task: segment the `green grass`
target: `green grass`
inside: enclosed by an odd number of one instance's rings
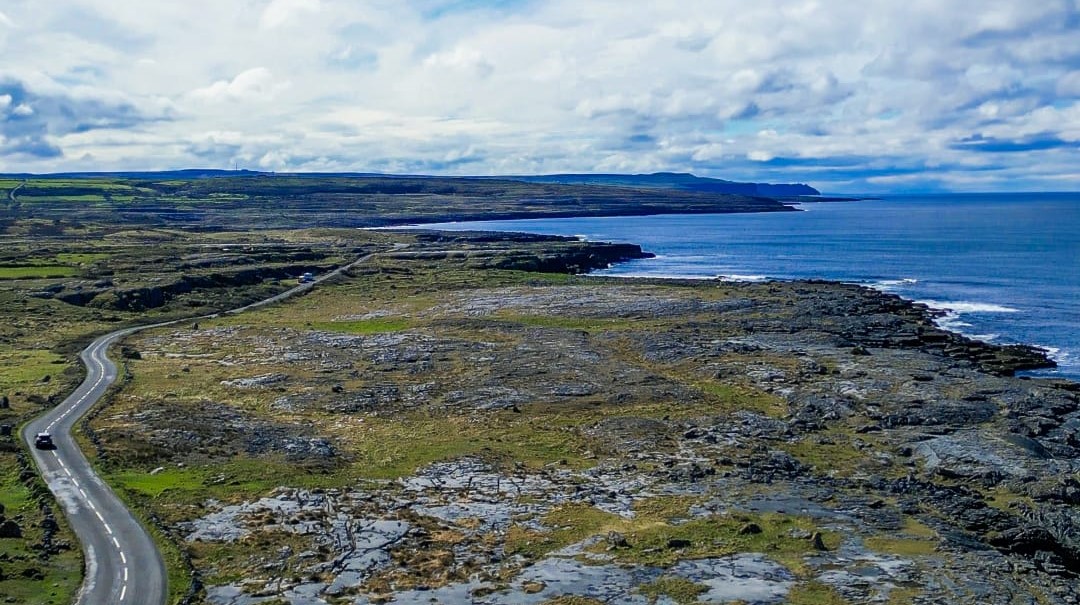
[[[708,591],[708,587],[680,577],[664,576],[651,583],[640,586],[638,590],[654,604],[662,597],[666,597],[678,605],[690,605],[698,602],[698,597]]]
[[[184,562],[183,555],[179,547],[156,527],[143,521],[143,525],[147,528],[154,542],[160,550],[166,569],[168,595],[166,602],[172,604],[178,603],[187,593],[191,585],[192,579],[191,573]]]
[[[748,411],[756,412],[771,418],[785,418],[789,413],[788,404],[781,398],[753,388],[709,381],[696,383],[695,386],[704,393],[719,403],[723,412]]]
[[[75,366],[71,364],[69,359],[50,351],[38,350],[10,350],[0,352],[0,395],[9,395],[13,413],[23,413],[27,411],[27,398],[34,396],[46,397],[59,393],[70,384],[69,372],[75,372]],[[46,376],[50,377],[47,382],[43,380]]]
[[[785,605],[847,605],[849,602],[833,588],[820,582],[809,582],[795,585],[789,593],[785,601]]]
[[[937,542],[915,538],[903,538],[880,536],[872,536],[864,539],[864,545],[871,550],[883,554],[888,554],[906,557],[932,556],[936,551]]]
[[[404,413],[392,418],[368,417],[355,436],[352,450],[362,475],[374,479],[393,479],[411,474],[421,467],[434,462],[471,455],[479,455],[497,462],[505,460],[518,462],[533,468],[566,459],[570,466],[580,468],[593,464],[582,456],[587,446],[578,435],[561,427],[577,425],[576,419],[558,413],[516,414],[507,411],[469,417],[453,416],[435,419],[426,413]]]
[[[132,202],[137,194],[146,194],[156,195],[156,191],[119,182],[95,179],[31,179],[26,182],[25,188],[18,190],[18,201],[30,204],[39,203],[79,203],[86,204],[101,203],[109,200],[115,202]],[[0,181],[0,189],[10,190],[22,182],[20,181],[9,181]]]
[[[534,559],[540,558],[548,553],[581,541],[593,535],[599,535],[622,528],[627,522],[617,515],[599,510],[587,504],[569,504],[552,510],[542,520],[544,525],[553,529],[548,532],[540,532],[517,525],[511,527],[507,532],[505,548],[508,554],[522,555]]]
[[[589,468],[597,463],[589,452],[596,451],[597,444],[578,430],[607,418],[621,417],[682,419],[702,416],[712,409],[706,404],[688,404],[680,402],[659,402],[618,407],[572,404],[530,405],[520,414],[507,410],[464,415],[434,416],[427,412],[403,412],[392,417],[366,416],[358,427],[340,436],[341,441],[347,441],[361,476],[374,479],[393,479],[411,474],[421,467],[434,462],[472,455],[483,457],[494,462],[515,462],[534,469],[558,462],[570,468]],[[327,417],[327,422],[340,422],[340,416]]]
[[[34,265],[30,266],[0,266],[0,280],[35,279],[66,277],[71,277],[78,274],[78,269],[74,267],[63,265]]]
[[[660,497],[637,503],[635,507],[635,518],[628,519],[602,511],[586,504],[571,504],[556,508],[539,520],[547,531],[541,531],[522,525],[512,525],[507,534],[506,552],[535,559],[593,536],[603,536],[612,531],[621,533],[626,539],[629,546],[608,551],[606,542],[593,547],[594,551],[612,555],[617,564],[668,567],[681,560],[719,557],[751,552],[765,554],[797,573],[804,572],[803,556],[814,552],[812,540],[792,537],[793,529],[811,533],[819,531],[810,519],[784,514],[743,514],[689,518],[688,511],[692,499]],[[822,532],[826,545],[834,549],[840,540],[829,532]],[[751,522],[761,528],[759,534],[743,531]],[[689,545],[676,548],[671,547],[673,541]]]
[[[931,528],[907,516],[900,532],[890,535],[877,535],[865,538],[863,542],[866,547],[878,553],[895,555],[903,557],[914,557],[931,556],[935,554],[939,538],[937,533]]]
[[[46,560],[41,559],[37,550],[32,549],[30,545],[41,540],[42,532],[40,528],[41,516],[38,507],[29,490],[18,478],[18,468],[11,454],[0,454],[0,504],[4,505],[6,518],[19,518],[24,534],[23,538],[9,539],[0,539],[0,567],[7,579],[0,580],[0,594],[6,603],[33,605],[66,605],[72,602],[82,579],[82,564],[81,555],[77,548],[66,550]],[[23,576],[23,571],[36,570],[42,575],[42,579],[37,580]]]
[[[156,498],[171,490],[184,491],[202,490],[205,485],[205,472],[198,469],[182,468],[169,468],[156,474],[128,471],[112,473],[108,475],[109,483],[150,498]]]
[[[315,322],[311,324],[311,329],[362,335],[396,332],[411,328],[412,322],[400,319],[380,319],[375,319],[348,321]]]
[[[791,532],[796,529],[811,533],[818,530],[812,521],[805,518],[781,514],[766,514],[760,515],[738,514],[729,516],[715,516],[700,518],[674,525],[662,521],[650,523],[624,533],[631,547],[613,552],[618,563],[667,567],[680,560],[719,557],[740,553],[763,553],[796,572],[803,569],[802,557],[815,551],[810,540],[792,537]],[[690,545],[679,550],[668,547],[672,540],[686,540]],[[759,533],[742,533],[742,529],[751,523],[758,525],[763,530]],[[823,532],[827,546],[836,547],[839,538]]]
[[[90,194],[66,195],[33,196],[20,194],[18,197],[21,202],[38,203],[44,202],[53,203],[101,203],[105,201],[104,195]]]
[[[1035,503],[1029,496],[1018,494],[1003,485],[999,485],[992,489],[984,491],[984,495],[987,505],[1005,511],[1011,511],[1018,505],[1025,505],[1034,507]]]
[[[104,180],[96,179],[29,179],[26,187],[36,189],[65,188],[98,189],[105,191],[133,190],[132,186],[127,184]],[[15,181],[16,184],[22,181]]]
[[[596,332],[614,330],[641,329],[641,321],[618,318],[563,317],[539,315],[499,315],[498,318],[531,327],[536,327],[556,329],[579,330],[589,332]]]
[[[197,473],[173,472],[181,469],[170,469],[157,474],[127,472],[107,474],[99,466],[98,471],[113,487],[120,487],[115,491],[140,520],[160,550],[166,569],[168,594],[166,603],[173,604],[177,603],[187,594],[193,579],[187,566],[185,565],[181,548],[155,525],[147,522],[145,514],[148,510],[146,498],[156,498],[169,491],[180,489],[194,489],[196,485],[202,486],[202,482]],[[82,442],[85,450],[86,443]]]
[[[643,500],[636,501],[633,506],[635,514],[647,519],[656,519],[666,522],[673,522],[690,519],[689,509],[700,499],[693,496],[659,496]]]
[[[263,561],[277,558],[273,553],[278,553],[287,548],[292,553],[292,571],[287,573],[295,573],[298,577],[305,561],[296,558],[296,554],[315,548],[311,537],[283,532],[269,532],[257,530],[235,542],[228,543],[194,542],[186,545],[199,568],[205,571],[204,581],[210,585],[238,582],[250,577],[249,569],[253,561]]]
[[[239,457],[222,464],[212,464],[179,468],[168,468],[156,474],[127,469],[120,471],[103,472],[109,483],[129,492],[135,497],[155,502],[191,503],[200,502],[208,497],[226,501],[236,501],[261,494],[281,485],[291,485],[304,488],[320,488],[337,487],[356,479],[348,468],[336,473],[314,473],[309,469],[274,458],[253,458]]]
[[[0,581],[0,595],[5,596],[5,603],[35,605],[67,605],[73,602],[75,594],[82,580],[82,563],[79,554],[73,551],[67,551],[54,557],[47,563],[18,561],[14,564],[5,564],[2,569],[13,577]],[[21,577],[21,570],[36,569],[44,573],[44,578],[39,580]],[[7,554],[9,559],[26,555],[14,555],[7,553],[0,546],[0,554]]]
[[[68,265],[75,265],[88,264],[100,260],[111,258],[113,254],[107,253],[60,253],[55,256],[56,262]]]
[[[13,350],[0,353],[0,388],[7,389],[19,388],[30,383],[38,383],[47,375],[54,377],[64,369],[63,365],[67,360],[63,357],[50,351],[42,350]]]
[[[4,453],[4,457],[0,459],[0,493],[0,503],[4,508],[6,516],[13,516],[31,505],[29,490],[18,480],[18,470],[13,457]]]
[[[917,597],[922,596],[923,591],[917,588],[911,587],[896,587],[889,590],[887,605],[911,605]],[[1044,602],[1036,597],[1036,602]]]
[[[854,446],[852,436],[839,431],[833,431],[814,435],[807,436],[796,442],[781,444],[779,448],[786,451],[803,463],[811,466],[816,474],[824,476],[849,476],[857,472],[867,461],[866,453]],[[878,466],[877,471],[882,471]]]

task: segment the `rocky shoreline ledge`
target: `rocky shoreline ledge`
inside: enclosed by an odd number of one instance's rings
[[[1074,604],[1080,601],[1080,384],[1014,375],[1053,364],[1038,348],[985,344],[939,328],[925,306],[865,287],[827,282],[732,283],[567,276],[530,272],[520,259],[543,256],[543,239],[457,233],[418,236],[416,246],[354,271],[351,279],[282,308],[133,338],[132,382],[91,424],[101,451],[130,495],[151,509],[189,554],[213,604],[520,603],[562,605],[609,603],[905,603]],[[577,260],[561,264],[567,274],[588,270]]]

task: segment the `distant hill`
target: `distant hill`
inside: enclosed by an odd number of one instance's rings
[[[698,214],[795,211],[791,204],[770,196],[733,194],[663,186],[572,184],[475,177],[394,176],[260,173],[245,171],[186,170],[161,172],[94,173],[0,178],[0,219],[23,215],[44,219],[216,230],[241,228],[372,227],[457,221],[600,216],[647,216],[661,214]]]
[[[810,196],[820,195],[819,191],[807,184],[786,184],[744,183],[696,176],[688,173],[654,173],[634,175],[604,174],[564,174],[529,176],[496,177],[502,179],[510,179],[536,183],[595,185],[641,188],[662,188],[701,192],[773,197]]]
[[[66,172],[41,174],[37,173],[3,173],[0,177],[9,178],[40,179],[44,180],[53,179],[126,179],[155,180],[178,179],[182,180],[206,178],[236,177],[270,175],[271,173],[247,170],[197,169],[185,169],[158,171],[125,171],[103,172]]]
[[[671,189],[696,192],[771,197],[819,196],[820,192],[807,184],[787,184],[745,183],[697,176],[686,173],[660,173],[632,175],[610,174],[564,174],[513,176],[441,177],[418,175],[389,175],[373,173],[341,172],[337,173],[277,173],[278,175],[302,178],[359,178],[419,179],[462,178],[489,180],[508,180],[544,184],[587,185],[655,189]],[[141,172],[74,172],[43,175],[23,174],[11,174],[2,176],[22,178],[115,178],[149,180],[252,177],[250,176],[270,176],[276,173],[244,170],[185,169],[181,170]]]

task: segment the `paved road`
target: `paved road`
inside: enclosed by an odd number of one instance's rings
[[[40,471],[61,505],[83,547],[86,563],[84,583],[77,601],[77,605],[163,605],[167,595],[167,576],[159,550],[145,530],[109,487],[98,476],[72,437],[72,429],[81,417],[92,408],[116,380],[118,373],[116,366],[107,356],[109,346],[138,331],[194,320],[186,319],[120,330],[98,338],[80,354],[88,373],[86,379],[63,403],[27,425],[22,432]],[[309,283],[301,284],[279,295],[226,313],[235,314],[278,302],[304,292],[375,256],[371,254],[360,258]],[[34,436],[40,432],[51,432],[56,444],[55,450],[40,450],[33,447]]]
[[[109,346],[139,328],[111,333],[94,341],[81,355],[87,369],[87,378],[60,406],[26,426],[22,434],[31,446],[35,433],[47,431],[54,435],[56,446],[54,450],[31,449],[40,471],[61,504],[83,547],[86,563],[84,583],[77,604],[82,605],[163,605],[167,594],[167,576],[159,551],[147,533],[111,490],[97,475],[71,436],[71,430],[82,415],[95,404],[117,378],[117,368],[105,355]]]

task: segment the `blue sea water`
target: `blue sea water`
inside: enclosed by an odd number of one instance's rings
[[[493,230],[581,236],[590,240],[635,242],[659,257],[621,264],[600,273],[619,276],[726,278],[748,280],[779,279],[827,279],[871,285],[948,312],[941,325],[995,343],[1027,343],[1046,348],[1059,364],[1058,370],[1041,373],[1080,380],[1080,194],[971,194],[959,195],[890,196],[882,199],[801,205],[802,212],[784,213],[554,219],[440,224],[428,227],[457,230]]]

